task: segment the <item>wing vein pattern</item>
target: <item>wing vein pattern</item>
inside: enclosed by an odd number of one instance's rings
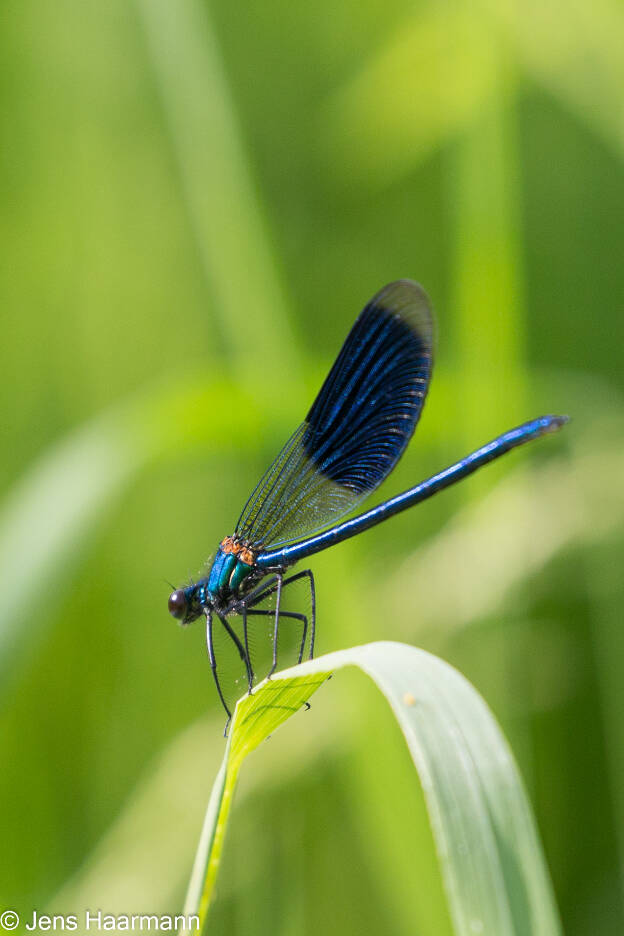
[[[236,534],[257,547],[273,548],[315,533],[350,512],[388,476],[403,452],[420,417],[431,376],[433,343],[433,321],[429,300],[421,286],[409,280],[400,280],[385,287],[367,304],[353,326],[305,421],[298,427],[252,493],[237,524]]]

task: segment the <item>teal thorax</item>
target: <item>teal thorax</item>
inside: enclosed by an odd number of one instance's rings
[[[254,565],[244,561],[239,554],[245,552],[245,558],[253,559],[248,550],[232,550],[232,540],[228,537],[220,545],[211,568],[207,585],[207,591],[213,598],[225,598],[238,595],[241,585],[254,569]]]

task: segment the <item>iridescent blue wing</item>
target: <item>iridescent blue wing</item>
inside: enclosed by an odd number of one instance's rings
[[[385,287],[367,304],[353,326],[304,423],[300,425],[252,493],[237,524],[236,534],[254,545],[271,548],[311,535],[349,512],[385,479],[398,461],[414,431],[424,403],[432,368],[433,320],[429,299],[421,286],[408,280],[400,280]]]

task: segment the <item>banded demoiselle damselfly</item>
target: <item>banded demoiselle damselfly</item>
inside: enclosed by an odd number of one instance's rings
[[[430,478],[351,519],[336,523],[379,486],[396,465],[415,429],[424,404],[432,372],[434,326],[430,301],[420,285],[405,279],[387,285],[371,299],[359,315],[304,422],[294,432],[247,501],[233,534],[222,539],[207,577],[171,593],[168,611],[184,625],[205,615],[208,654],[219,697],[230,721],[231,711],[222,688],[214,644],[214,619],[218,620],[244,664],[247,688],[250,693],[259,675],[271,675],[277,667],[280,626],[286,622],[302,627],[297,660],[302,661],[307,639],[310,659],[314,653],[316,618],[314,574],[308,568],[288,576],[287,572],[294,564],[363,531],[428,498],[514,448],[560,428],[568,417],[548,415],[536,418],[506,432]],[[250,646],[251,634],[261,621],[269,623],[272,655],[268,673],[255,673]],[[299,581],[309,588],[309,612],[286,610],[283,593]]]

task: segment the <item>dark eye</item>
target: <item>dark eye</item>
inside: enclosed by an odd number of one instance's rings
[[[184,619],[188,608],[186,596],[183,589],[178,589],[171,594],[168,601],[168,609],[171,615],[178,620]]]

